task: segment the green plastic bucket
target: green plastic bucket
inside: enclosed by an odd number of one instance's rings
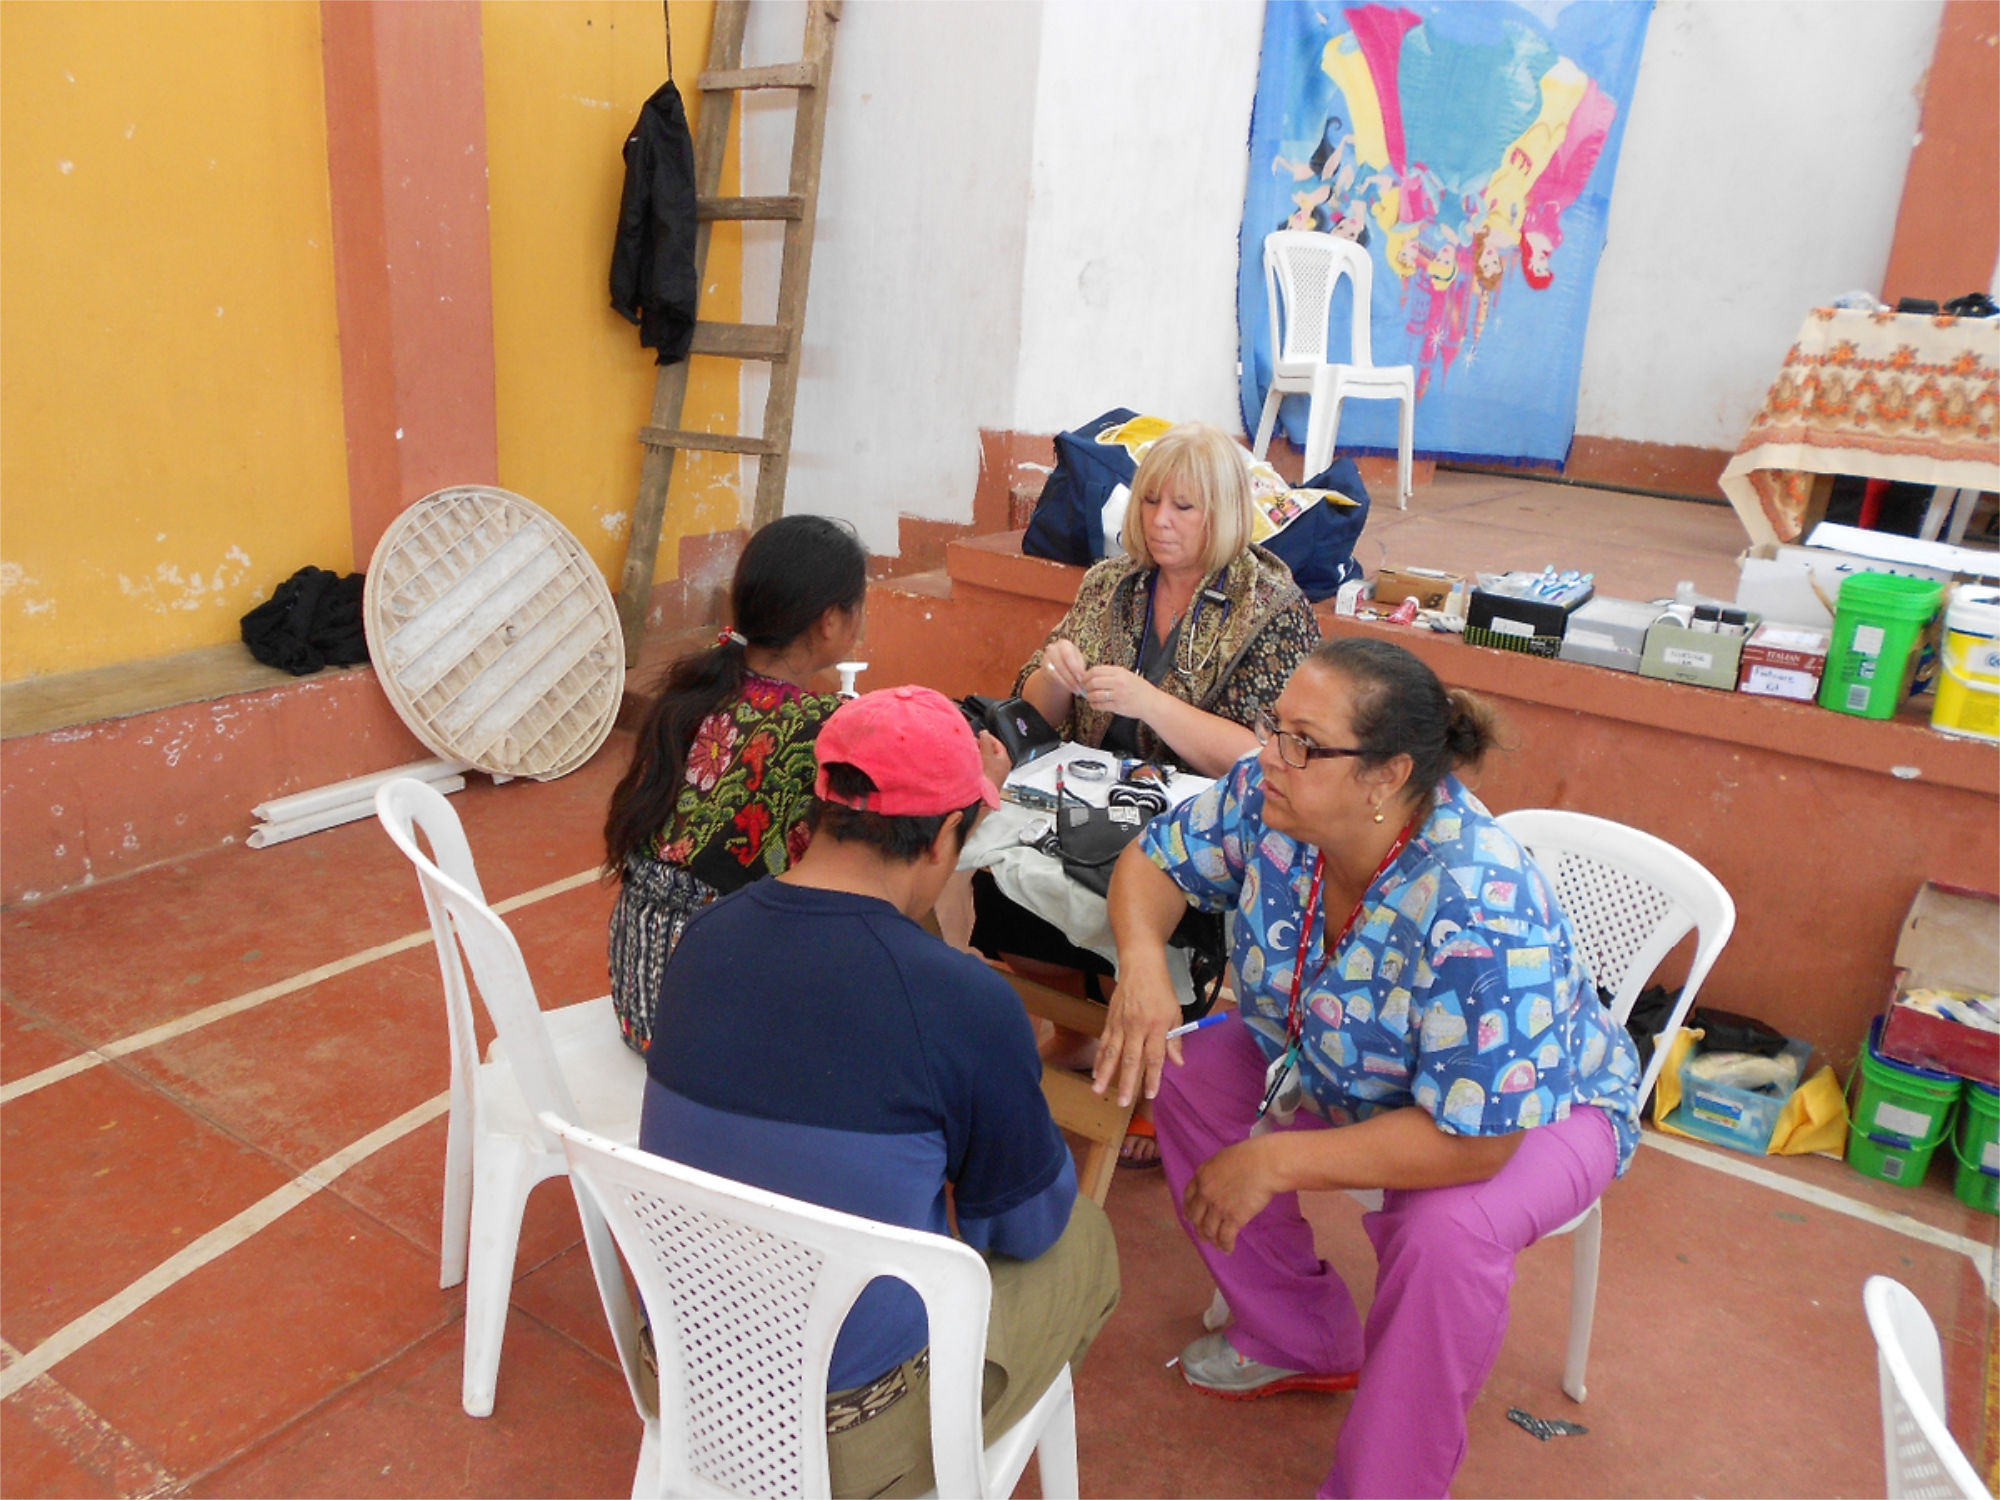
[[[1850,1120],[1848,1163],[1864,1175],[1902,1185],[1921,1183],[1936,1147],[1946,1139],[1963,1082],[1956,1076],[1902,1063],[1880,1056],[1878,1045],[1882,1019],[1874,1019],[1858,1066],[1859,1094]]]
[[[1957,1161],[1955,1193],[1962,1202],[1988,1213],[2000,1213],[2000,1091],[1979,1083],[1969,1083],[1965,1089],[1958,1127],[1954,1134],[1953,1147]]]
[[[1908,692],[1916,664],[1917,646],[1925,628],[1938,613],[1944,589],[1940,582],[1865,571],[1847,576],[1839,591],[1832,637],[1818,701],[1822,707],[1875,720],[1892,717]]]

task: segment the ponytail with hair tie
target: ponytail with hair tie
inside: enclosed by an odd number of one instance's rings
[[[715,643],[717,648],[733,645],[746,648],[749,643],[746,637],[731,628],[724,628],[719,633]]]

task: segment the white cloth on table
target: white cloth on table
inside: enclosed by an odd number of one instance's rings
[[[1117,965],[1117,955],[1105,899],[1066,875],[1060,859],[1032,846],[1054,826],[1054,813],[1024,806],[1011,799],[983,819],[965,844],[957,867],[965,872],[988,868],[1003,895],[1058,928],[1073,943]],[[1090,758],[1112,768],[1115,756],[1068,744],[1009,776],[1006,790],[1027,789],[1053,795],[1055,766]],[[1191,1005],[1195,996],[1184,949],[1168,949],[1168,969],[1182,1005]],[[1065,792],[1103,807],[1112,781],[1110,775],[1093,783],[1065,775]],[[1175,805],[1212,784],[1207,778],[1177,773],[1165,789]]]

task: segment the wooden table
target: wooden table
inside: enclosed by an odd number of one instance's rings
[[[1797,541],[1820,516],[1833,475],[1850,475],[1926,484],[1945,490],[2000,490],[2000,320],[1820,308],[1812,310],[1720,482],[1755,545]]]

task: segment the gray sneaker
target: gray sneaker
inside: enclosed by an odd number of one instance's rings
[[[1308,1373],[1267,1365],[1241,1355],[1229,1342],[1225,1331],[1215,1331],[1195,1340],[1182,1351],[1180,1364],[1185,1381],[1203,1393],[1230,1400],[1250,1400],[1293,1390],[1337,1392],[1353,1390],[1358,1383],[1358,1372],[1336,1373]]]

